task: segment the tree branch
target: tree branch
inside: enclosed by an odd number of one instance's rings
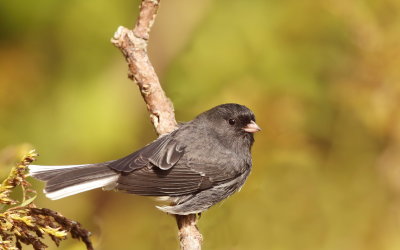
[[[115,46],[121,50],[128,64],[129,70],[128,77],[137,83],[149,111],[151,120],[156,131],[160,135],[171,132],[177,128],[172,101],[168,99],[163,90],[153,67],[149,59],[147,52],[147,48],[150,31],[156,17],[157,11],[159,6],[160,0],[142,0],[139,16],[134,29],[130,30],[124,27],[120,26],[114,35],[111,41]],[[202,236],[196,225],[197,221],[197,216],[193,214],[184,216],[176,215],[177,225],[178,223],[180,245],[183,250],[201,250]]]
[[[180,245],[181,249],[186,250],[201,250],[201,244],[203,239],[202,236],[197,227],[197,215],[195,214],[191,214],[187,215],[175,215],[179,230],[179,235]]]
[[[156,16],[159,4],[158,0],[143,0],[140,9],[140,13],[134,29],[130,30],[124,27],[120,26],[111,41],[115,46],[121,50],[128,64],[129,70],[128,76],[138,84],[141,93],[147,105],[151,120],[156,131],[159,135],[171,132],[177,127],[172,103],[166,96],[161,86],[158,78],[147,54],[147,46],[149,37],[149,33]]]

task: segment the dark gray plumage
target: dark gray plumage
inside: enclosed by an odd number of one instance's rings
[[[45,193],[49,198],[57,199],[96,188],[114,189],[145,196],[166,197],[172,204],[168,206],[157,207],[163,211],[173,214],[186,214],[199,213],[226,198],[241,188],[250,172],[252,164],[251,155],[251,148],[254,141],[253,133],[260,130],[255,121],[255,117],[251,110],[244,106],[237,104],[223,104],[204,112],[191,121],[180,125],[178,129],[169,134],[164,135],[141,149],[121,159],[102,163],[94,164],[66,166],[30,166],[30,172],[33,177],[46,182]]]

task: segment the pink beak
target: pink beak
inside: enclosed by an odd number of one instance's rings
[[[244,127],[242,129],[247,132],[252,133],[254,133],[259,131],[262,129],[253,121],[252,121]]]

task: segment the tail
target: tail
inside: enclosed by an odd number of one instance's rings
[[[120,174],[110,169],[105,163],[100,163],[98,164],[77,165],[57,166],[51,166],[29,165],[29,171],[31,176],[46,183],[44,191],[47,197],[53,200],[59,199],[79,193],[98,188],[105,187],[105,188],[114,186]]]

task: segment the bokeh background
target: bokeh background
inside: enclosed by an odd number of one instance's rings
[[[186,121],[203,111],[221,103],[236,102],[252,108],[263,131],[257,134],[253,152],[254,169],[242,191],[203,214],[198,226],[204,236],[204,249],[335,250],[400,250],[400,0],[321,1],[231,0],[163,0],[151,37],[149,53],[167,94],[174,102],[178,121]],[[34,147],[41,155],[37,164],[70,164],[100,162],[124,156],[156,138],[137,87],[127,77],[127,66],[121,54],[109,41],[119,25],[132,27],[137,15],[139,2],[126,0],[108,1],[63,1],[42,0],[38,1],[0,1],[0,175],[4,177],[20,153]],[[178,249],[177,232],[174,219],[154,208],[156,202],[148,198],[98,190],[53,202],[40,195],[35,204],[56,210],[68,217],[79,221],[94,233],[93,239],[98,249]],[[84,245],[74,239],[62,243],[60,249],[84,249]],[[32,181],[39,191],[43,184]],[[50,249],[56,249],[50,241]]]

